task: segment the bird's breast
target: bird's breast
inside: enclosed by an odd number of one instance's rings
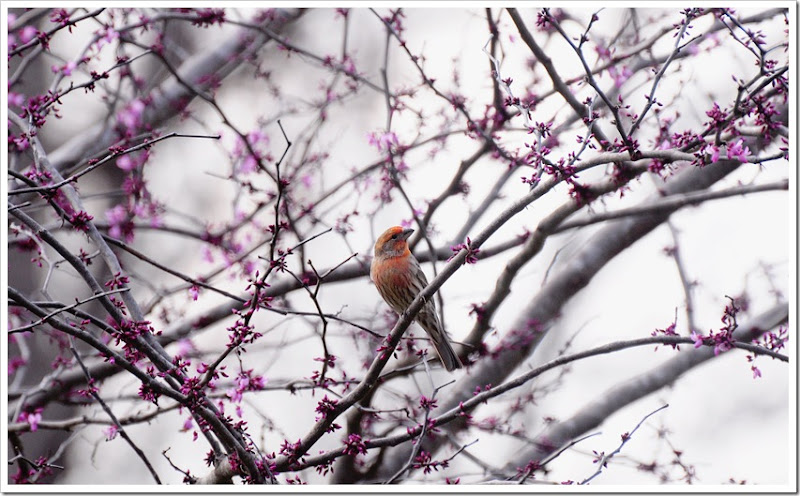
[[[376,285],[383,286],[389,285],[394,286],[404,286],[408,285],[411,272],[407,261],[400,257],[393,257],[389,258],[375,258],[371,267],[371,278]]]

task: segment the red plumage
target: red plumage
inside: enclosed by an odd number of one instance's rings
[[[407,240],[414,230],[395,226],[384,232],[376,241],[370,275],[382,297],[398,315],[403,313],[427,284],[427,280],[417,260],[409,250]],[[449,343],[438,317],[432,297],[424,305],[417,315],[416,320],[429,336],[439,357],[446,369],[450,371],[463,366],[457,355]]]

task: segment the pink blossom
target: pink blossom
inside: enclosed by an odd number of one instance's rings
[[[401,220],[401,226],[407,228],[412,226],[414,221],[414,216],[410,217],[411,218]],[[415,208],[414,210],[414,214],[418,217],[422,217],[423,216],[425,212],[421,209]]]
[[[694,348],[699,348],[704,345],[703,341],[703,337],[696,332],[697,331],[692,331],[690,336],[691,338],[694,342]]]
[[[352,58],[348,56],[345,56],[344,60],[342,62],[342,67],[347,74],[356,74],[356,68]]]
[[[193,301],[197,301],[199,293],[199,288],[195,285],[193,285],[189,290],[189,294]]]
[[[73,61],[70,61],[64,66],[63,71],[65,75],[69,76],[76,67],[77,64]]]
[[[9,106],[13,105],[19,107],[23,105],[25,101],[25,97],[21,93],[9,92],[8,95],[8,104]]]
[[[253,261],[251,260],[247,260],[242,263],[242,271],[244,275],[251,275],[255,270],[255,265]]]
[[[203,247],[202,254],[202,259],[209,263],[213,263],[214,261],[214,256],[210,249],[207,247]]]
[[[612,50],[599,44],[595,46],[595,51],[598,55],[598,57],[602,60],[608,60],[610,59],[612,54]]]
[[[257,171],[258,167],[258,163],[253,155],[248,154],[245,158],[241,163],[239,168],[239,172],[243,174],[251,173]]]
[[[136,99],[123,109],[118,116],[118,121],[130,130],[135,130],[140,126],[142,121],[141,119],[145,106],[144,102],[140,99]]]
[[[154,228],[158,228],[163,226],[163,219],[159,216],[158,212],[154,210],[154,211],[150,212],[151,217],[150,218],[149,222],[150,226]]]
[[[133,207],[132,212],[136,217],[145,218],[149,215],[149,210],[146,204],[140,203],[136,203]]]
[[[712,149],[711,161],[714,162],[718,161],[720,156],[720,150],[718,146],[715,145],[711,147]]]
[[[326,91],[326,103],[330,103],[336,100],[337,96],[337,94],[331,89],[333,88],[327,88]]]
[[[120,169],[124,171],[129,172],[136,169],[137,165],[136,161],[132,158],[130,154],[127,154],[120,157],[116,160],[116,166]]]
[[[248,215],[248,212],[238,207],[237,206],[234,210],[234,218],[237,223],[246,219]]]
[[[8,26],[9,28],[13,26],[17,19],[17,18],[16,14],[10,13],[9,13],[7,17]]]
[[[609,74],[614,81],[615,86],[618,88],[622,86],[631,76],[633,74],[630,68],[624,65],[621,72],[617,70],[616,66],[609,67]]]
[[[731,349],[729,344],[725,343],[719,343],[714,346],[714,355],[717,356],[721,353],[723,353]]]
[[[266,385],[267,381],[263,376],[257,375],[251,378],[250,383],[250,390],[263,390]]]
[[[14,374],[18,369],[27,364],[26,360],[21,357],[10,357],[8,364],[8,375]]]
[[[110,43],[119,38],[119,32],[108,26],[103,32],[99,33],[101,36],[99,44],[102,47],[105,43]]]
[[[38,425],[42,418],[41,413],[43,409],[38,407],[34,412],[22,412],[19,417],[18,421],[27,422],[30,426],[31,433],[38,430]]]
[[[106,211],[106,217],[109,223],[116,224],[120,223],[127,220],[128,213],[126,208],[122,205],[116,205],[115,207]]]
[[[396,145],[400,144],[399,143],[397,136],[394,132],[386,132],[381,134],[373,133],[368,133],[368,141],[371,146],[375,146],[380,151],[388,150],[392,144]]]
[[[196,348],[194,344],[191,339],[186,338],[179,340],[176,344],[177,348],[175,352],[176,356],[183,357],[193,352]]]
[[[9,140],[13,142],[16,146],[18,151],[23,151],[28,149],[30,145],[27,136],[21,137],[15,137],[9,136]]]
[[[246,149],[244,142],[238,135],[234,137],[234,141],[233,156],[237,157],[241,157]]]
[[[39,31],[33,26],[28,25],[23,28],[19,34],[20,40],[23,44],[27,43],[36,37]]]
[[[108,429],[103,430],[103,432],[106,436],[106,440],[109,441],[113,440],[117,435],[118,431],[118,429],[116,425],[112,425],[107,428]]]
[[[264,142],[265,144],[269,144],[269,137],[264,133],[260,130],[252,130],[247,136],[248,141],[252,146],[260,142]]]
[[[743,145],[743,141],[744,140],[740,139],[732,145],[728,145],[727,149],[728,159],[736,159],[742,162],[747,162],[747,158],[750,154],[749,148]]]
[[[129,214],[124,205],[117,205],[114,207],[106,211],[105,214],[106,218],[110,225],[109,231],[109,235],[116,239],[125,239],[127,243],[133,240],[132,224],[129,218]]]
[[[106,31],[106,35],[102,38],[105,40],[110,43],[115,40],[119,38],[119,33],[114,29],[108,28]]]
[[[243,397],[242,390],[241,390],[237,388],[231,388],[226,394],[230,399],[232,403],[240,403]]]

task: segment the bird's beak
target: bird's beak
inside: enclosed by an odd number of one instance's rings
[[[404,240],[406,240],[413,234],[414,230],[415,229],[404,229],[401,234],[401,238]]]

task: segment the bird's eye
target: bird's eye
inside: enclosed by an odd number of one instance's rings
[[[397,234],[393,234],[395,235],[392,235],[391,239],[396,240],[397,238]]]

